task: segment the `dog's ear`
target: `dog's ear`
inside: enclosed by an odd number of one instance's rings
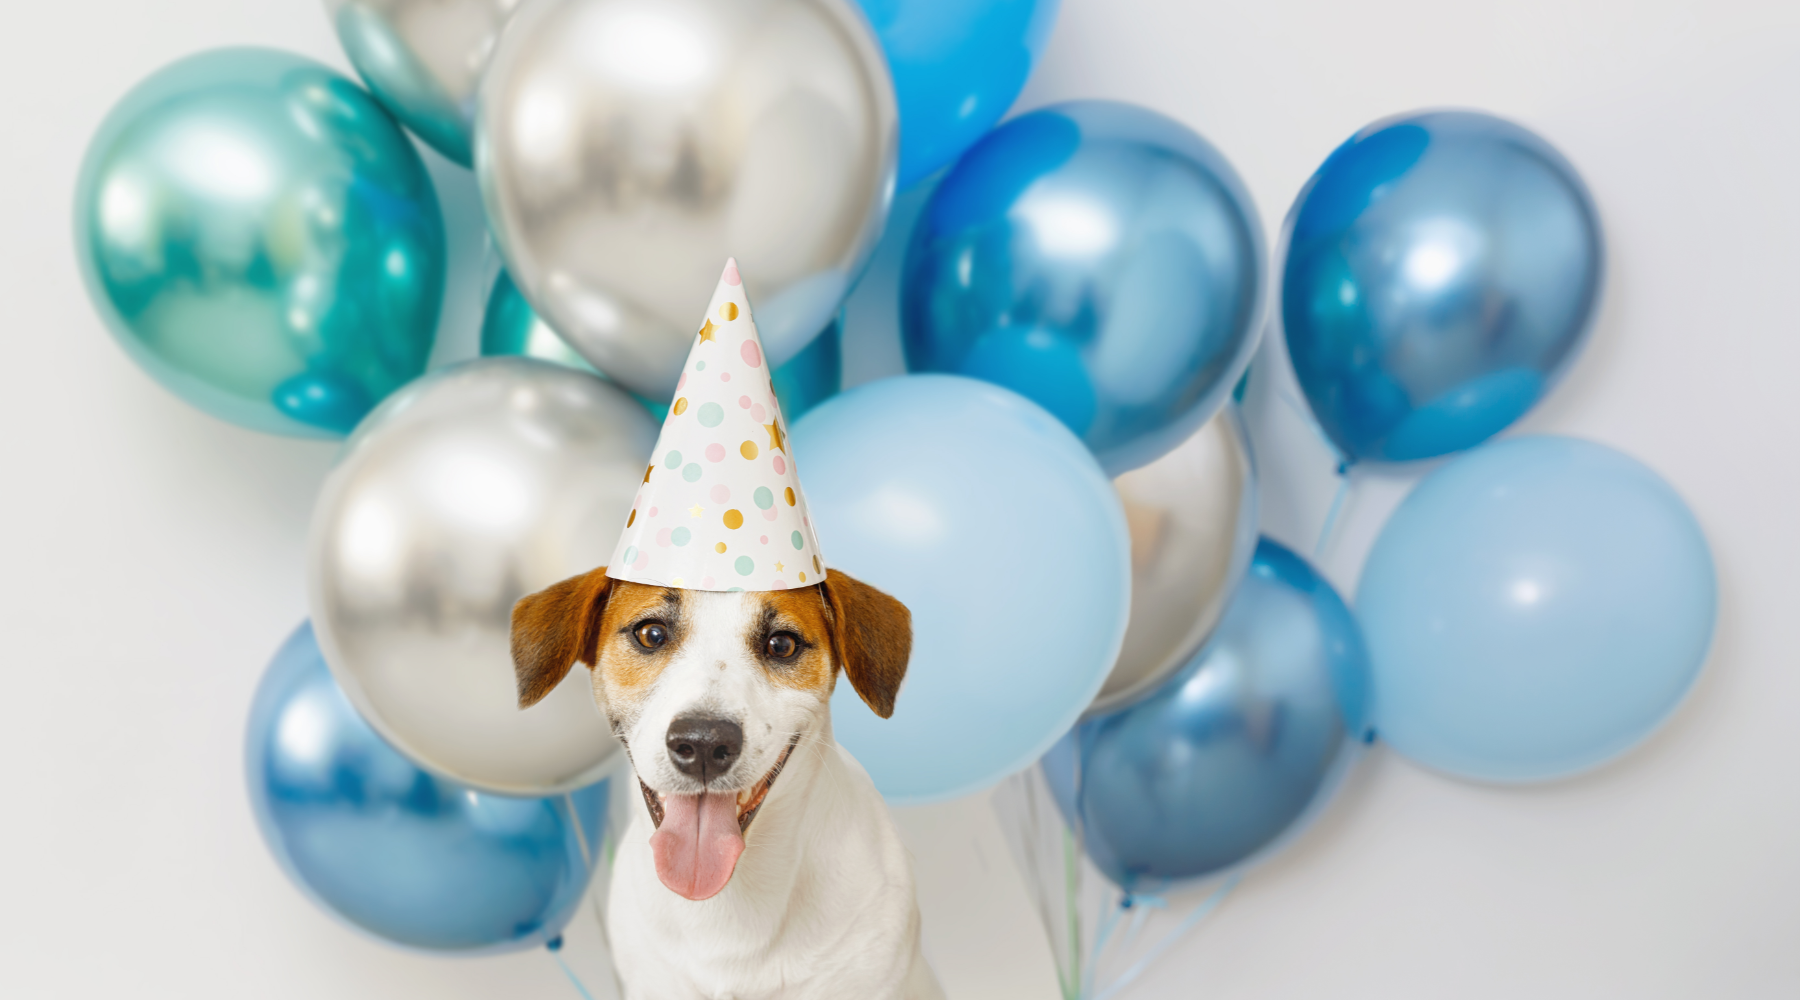
[[[613,584],[604,566],[568,579],[519,600],[513,607],[511,618],[511,641],[520,709],[536,704],[560,683],[577,660],[591,668],[596,664],[600,618]]]
[[[865,703],[881,718],[891,718],[897,694],[908,664],[912,642],[910,611],[899,600],[834,568],[819,586],[824,599],[834,656]]]

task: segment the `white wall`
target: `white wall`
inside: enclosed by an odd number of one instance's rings
[[[1707,673],[1677,718],[1635,754],[1600,773],[1548,787],[1506,791],[1455,783],[1376,750],[1323,821],[1288,853],[1251,875],[1227,905],[1149,977],[1143,997],[1771,997],[1800,995],[1800,615],[1792,612],[1800,550],[1800,420],[1791,401],[1800,359],[1800,4],[1511,1],[1503,4],[1070,0],[1022,107],[1095,95],[1140,102],[1189,122],[1237,163],[1273,232],[1295,190],[1330,149],[1368,119],[1423,105],[1481,106],[1539,129],[1580,167],[1599,200],[1610,243],[1609,289],[1596,335],[1571,375],[1525,428],[1591,436],[1649,461],[1687,496],[1714,543],[1724,593],[1718,639]],[[285,46],[343,66],[320,5],[312,0],[65,0],[8,6],[0,54],[0,560],[0,994],[19,997],[574,997],[543,954],[454,961],[401,953],[353,935],[313,910],[272,864],[253,829],[242,789],[240,739],[250,693],[269,654],[304,613],[301,549],[312,499],[334,449],[240,432],[183,406],[130,366],[88,308],[73,264],[68,210],[83,144],[113,100],[153,68],[201,47],[247,43]],[[1052,997],[1047,951],[981,799],[903,814],[918,860],[930,951],[954,997]],[[1256,413],[1269,533],[1309,551],[1333,485],[1325,453],[1264,391]],[[1346,585],[1404,480],[1359,481],[1326,568]],[[463,242],[446,354],[469,349],[479,252]],[[894,355],[878,323],[851,329],[854,369],[865,376]],[[598,986],[604,963],[592,926],[571,930],[570,959]],[[474,211],[467,179],[438,172],[454,224]]]

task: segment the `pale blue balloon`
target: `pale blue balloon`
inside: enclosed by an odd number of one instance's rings
[[[988,380],[1017,391],[1052,412],[1088,445],[1111,476],[1145,465],[1176,447],[1217,411],[1246,366],[1258,339],[1264,276],[1263,237],[1259,216],[1237,173],[1217,150],[1183,124],[1147,109],[1110,101],[1077,101],[1043,108],[1010,120],[977,143],[940,182],[913,229],[902,278],[901,319],[908,370],[956,373]]]
[[[139,84],[112,109],[87,150],[75,193],[77,252],[90,295],[126,353],[168,389],[208,413],[252,429],[295,436],[342,437],[385,395],[423,372],[431,349],[445,280],[445,237],[439,204],[423,162],[396,122],[367,92],[324,65],[274,49],[233,48],[200,53],[170,65]]]
[[[309,622],[301,625],[276,654],[255,696],[246,741],[246,769],[252,808],[268,846],[293,881],[319,905],[354,926],[388,942],[421,950],[478,953],[516,950],[554,942],[580,902],[599,852],[607,803],[606,782],[550,798],[516,798],[477,791],[422,770],[385,743],[352,708],[325,665]]]
[[[1355,602],[1371,652],[1377,695],[1376,723],[1382,739],[1413,760],[1459,776],[1502,782],[1546,781],[1595,767],[1637,744],[1674,710],[1703,666],[1716,620],[1717,590],[1712,558],[1700,526],[1675,491],[1646,465],[1611,449],[1575,438],[1521,437],[1490,444],[1457,459],[1426,478],[1393,514],[1365,564]]]
[[[1085,852],[1106,875],[1129,892],[1157,892],[1185,881],[1210,877],[1254,861],[1294,834],[1328,799],[1351,760],[1357,743],[1368,738],[1370,680],[1367,653],[1354,617],[1330,584],[1299,556],[1265,537],[1216,630],[1194,657],[1148,697],[1121,710],[1084,721],[1044,757],[1043,770],[1066,820],[1079,821]]]
[[[879,719],[841,682],[831,704],[836,738],[862,763],[891,803],[930,802],[975,792],[1033,763],[1074,723],[1099,690],[1121,645],[1129,610],[1129,539],[1120,503],[1111,483],[1081,443],[1049,413],[1016,394],[985,382],[955,376],[906,376],[870,383],[831,398],[793,426],[791,440],[826,565],[888,592],[908,605],[913,617],[914,651],[891,719]]]

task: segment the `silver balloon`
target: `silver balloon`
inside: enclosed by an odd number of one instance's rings
[[[477,86],[500,33],[518,0],[325,0],[346,54],[372,92],[406,127],[446,157],[465,166],[472,165],[471,136]]]
[[[882,52],[851,0],[527,0],[514,16],[488,67],[479,98],[475,158],[490,223],[511,275],[532,306],[589,361],[632,390],[655,400],[670,396],[694,333],[697,311],[727,257],[736,256],[751,297],[764,347],[775,366],[784,363],[826,327],[880,235],[892,195],[897,139],[895,100]]]
[[[1087,713],[1091,715],[1115,710],[1148,693],[1190,658],[1213,630],[1252,557],[1258,533],[1255,473],[1247,436],[1234,406],[1227,405],[1176,449],[1150,464],[1116,478],[1131,537],[1133,571],[1131,612],[1123,647],[1108,679]]]
[[[374,728],[414,761],[449,778],[495,792],[540,795],[578,787],[601,778],[618,748],[592,698],[588,670],[576,670],[539,705],[518,710],[509,642],[510,609],[520,597],[605,562],[628,512],[655,439],[656,424],[630,395],[594,376],[529,358],[482,358],[428,375],[397,392],[363,421],[329,476],[315,510],[309,552],[310,601],[321,649],[346,693]]]

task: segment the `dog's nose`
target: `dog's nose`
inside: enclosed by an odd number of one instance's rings
[[[670,758],[679,771],[704,783],[727,773],[740,757],[743,743],[743,733],[740,725],[729,720],[697,716],[682,716],[675,719],[668,730],[666,742]]]

